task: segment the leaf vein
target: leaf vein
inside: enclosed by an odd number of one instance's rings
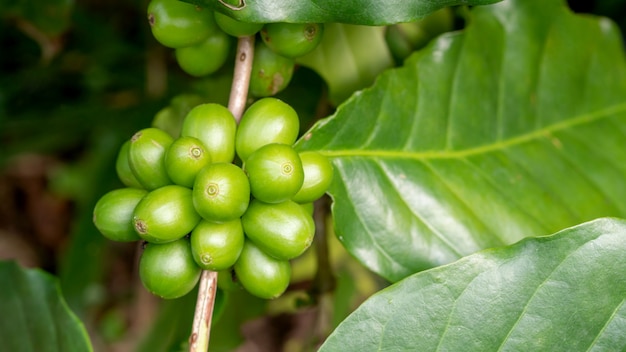
[[[506,194],[506,190],[501,187],[501,183],[498,182],[481,168],[473,162],[466,158],[464,158],[465,163],[475,170],[475,172],[485,179],[486,182],[499,192],[502,197],[508,202],[512,204],[518,211],[527,215],[531,219],[535,221],[542,228],[546,231],[549,231],[547,225],[543,223],[542,219],[541,219],[527,211],[525,206],[523,206],[507,193]]]
[[[509,330],[507,334],[503,339],[502,342],[498,348],[497,352],[502,351],[503,348],[518,324],[519,324],[527,311],[531,302],[536,296],[539,291],[549,282],[552,276],[563,264],[567,259],[575,254],[585,246],[589,241],[579,244],[577,248],[573,249],[555,265],[549,273],[546,273],[546,276],[533,292],[524,305],[524,306],[518,317]]]
[[[579,222],[583,219],[570,207],[569,203],[564,200],[561,196],[554,192],[554,188],[548,186],[544,183],[540,181],[541,177],[536,176],[524,165],[516,160],[514,156],[510,155],[508,157],[509,161],[516,164],[530,179],[532,179],[535,185],[543,190],[545,193],[550,195],[552,200],[558,201],[563,209],[572,216],[572,222]]]
[[[409,205],[408,201],[403,197],[400,191],[388,175],[390,172],[380,164],[378,164],[387,180],[388,180],[392,187],[392,188],[407,209],[421,222],[428,228],[430,229],[435,237],[439,238],[440,241],[449,248],[457,255],[462,258],[463,254],[439,231],[417,212],[413,211]]]
[[[447,182],[446,178],[436,171],[436,168],[431,164],[425,161],[424,163],[431,171],[450,192],[458,201],[458,203],[463,205],[466,210],[467,218],[471,217],[484,226],[485,230],[489,228],[488,224],[486,223],[479,217],[477,212],[468,204],[467,200],[460,196],[456,190]],[[497,237],[501,244],[505,244],[507,242],[500,236],[496,233],[490,233],[495,237]]]
[[[349,201],[345,203],[352,205],[354,213],[357,218],[359,222],[363,227],[369,239],[376,249],[378,253],[381,253],[388,261],[408,270],[404,265],[396,260],[387,253],[380,245],[376,240],[372,233],[371,229],[367,226],[367,222],[363,218],[361,214],[359,213],[354,201],[353,196],[352,198],[346,186],[346,195]],[[347,175],[342,171],[345,171],[340,168],[338,171],[342,174],[342,179],[346,179]]]
[[[589,176],[588,172],[586,172],[573,160],[571,156],[562,149],[552,144],[553,148],[559,153],[563,156],[563,160],[569,164],[579,175],[583,179],[587,181],[591,188],[595,189],[597,193],[601,195],[615,212],[617,215],[619,212],[619,206],[616,202],[614,198],[609,194]]]
[[[609,317],[608,317],[606,322],[602,327],[594,339],[591,343],[587,351],[591,351],[591,350],[596,344],[603,334],[607,329],[610,324],[614,319],[623,306],[626,304],[626,299],[621,301],[619,305],[614,309]]]
[[[426,151],[411,152],[404,150],[395,150],[373,149],[366,150],[360,149],[320,150],[320,152],[328,157],[333,158],[358,156],[365,157],[374,157],[392,159],[413,159],[417,160],[440,159],[456,159],[501,150],[542,138],[562,130],[580,125],[587,124],[614,114],[622,112],[626,112],[626,103],[622,103],[594,112],[581,115],[577,117],[550,125],[500,142],[460,150]]]

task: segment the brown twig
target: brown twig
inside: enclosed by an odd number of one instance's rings
[[[254,52],[254,46],[255,36],[239,37],[236,57],[235,66],[228,107],[235,117],[236,121],[239,122],[244,111],[246,105]]]
[[[204,352],[208,351],[211,324],[217,286],[217,272],[204,270],[201,275],[191,334],[189,341],[189,352]],[[240,120],[246,105],[250,76],[254,54],[254,36],[239,37],[232,85],[228,107],[233,114],[237,123]]]
[[[211,322],[214,308],[216,290],[217,286],[217,272],[205,270],[203,270],[200,281],[194,319],[192,327],[192,333],[189,340],[189,351],[194,352],[207,351],[209,343]]]

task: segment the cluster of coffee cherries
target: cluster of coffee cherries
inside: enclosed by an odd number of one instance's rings
[[[295,65],[295,59],[308,53],[317,47],[322,38],[324,26],[320,23],[292,23],[280,22],[267,24],[242,22],[222,13],[177,0],[151,0],[147,9],[148,18],[152,34],[159,43],[174,50],[176,60],[183,71],[195,77],[207,76],[219,70],[230,56],[234,37],[259,36],[261,40],[256,41],[249,93],[258,98],[274,95],[285,88],[291,80]]]
[[[315,231],[312,202],[324,195],[332,180],[332,167],[326,156],[314,151],[297,152],[293,147],[299,131],[299,121],[296,111],[282,100],[267,96],[256,101],[246,109],[238,126],[227,107],[212,102],[194,106],[184,118],[180,135],[175,137],[156,127],[145,128],[135,133],[120,149],[116,163],[117,175],[126,187],[113,190],[102,196],[94,207],[93,223],[105,237],[115,241],[145,241],[139,264],[139,276],[147,290],[162,298],[176,298],[185,295],[196,286],[202,270],[218,271],[235,277],[237,282],[253,295],[268,299],[279,297],[289,285],[291,272],[290,261],[304,253],[311,246]]]

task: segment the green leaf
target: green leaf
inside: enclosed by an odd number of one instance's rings
[[[0,262],[0,311],[2,315],[0,322],[0,339],[3,350],[8,351],[64,352],[69,351],[92,351],[90,340],[83,325],[68,307],[63,298],[57,279],[51,275],[38,269],[26,269],[19,267],[16,263],[12,262]]]
[[[495,5],[473,8],[469,27],[463,32],[443,35],[410,58],[403,68],[391,70],[381,75],[373,87],[355,94],[330,118],[323,120],[298,142],[298,150],[320,150],[331,159],[335,168],[335,179],[329,191],[334,200],[333,212],[337,234],[348,250],[370,269],[393,282],[421,270],[448,263],[481,249],[513,243],[528,235],[545,235],[597,217],[626,215],[626,68],[620,33],[608,19],[573,15],[561,0],[510,0]]]
[[[493,351],[621,351],[626,349],[625,319],[626,311],[626,281],[623,274],[626,262],[626,220],[604,218],[567,229],[552,236],[526,239],[512,246],[488,250],[464,258],[452,264],[415,274],[375,294],[352,314],[334,331],[321,348],[319,352],[338,351]]]
[[[345,0],[341,1],[327,0],[254,0],[182,0],[187,2],[209,7],[245,22],[267,23],[276,22],[296,22],[339,23],[369,25],[381,25],[418,20],[441,8],[459,5],[483,5],[495,3],[502,0],[423,0],[407,1],[389,0],[385,1],[375,0]]]
[[[347,25],[335,23],[327,23],[325,27],[322,41],[314,51],[296,60],[297,63],[310,68],[317,72],[329,86],[329,99],[336,106],[345,100],[356,91],[370,86],[381,72],[393,66],[394,62],[384,38],[385,27]]]

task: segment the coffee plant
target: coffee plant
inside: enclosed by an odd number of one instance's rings
[[[20,87],[0,88],[0,122],[24,108],[29,117],[0,131],[7,153],[0,160],[10,166],[11,156],[52,150],[78,159],[55,171],[47,187],[75,202],[79,218],[53,271],[28,269],[15,262],[0,262],[0,313],[0,342],[6,351],[219,351],[250,350],[285,351],[626,351],[626,182],[626,65],[623,34],[626,20],[617,10],[625,4],[607,0],[585,4],[560,0],[303,1],[293,0],[151,0],[134,5],[130,19],[141,24],[148,46],[129,49],[128,58],[146,55],[146,82],[131,83],[139,70],[128,60],[117,64],[118,74],[108,66],[91,66],[81,85],[110,98],[107,108],[61,108],[49,119],[72,123],[53,136],[39,120],[56,102],[41,101],[38,110],[23,107]],[[60,40],[96,24],[78,4],[55,0],[47,5],[1,4],[8,27],[34,39],[42,49],[42,66],[63,69],[89,64]],[[127,92],[107,96],[124,82],[140,87],[146,99]],[[17,77],[46,85],[46,76],[36,79],[24,69],[7,77]],[[14,60],[1,58],[2,70],[20,66]],[[102,29],[100,43],[116,44]],[[98,122],[83,121],[89,111]],[[38,127],[46,137],[31,136]],[[83,97],[89,107],[98,99]],[[110,51],[121,56],[123,47]],[[14,39],[0,35],[3,43]]]

